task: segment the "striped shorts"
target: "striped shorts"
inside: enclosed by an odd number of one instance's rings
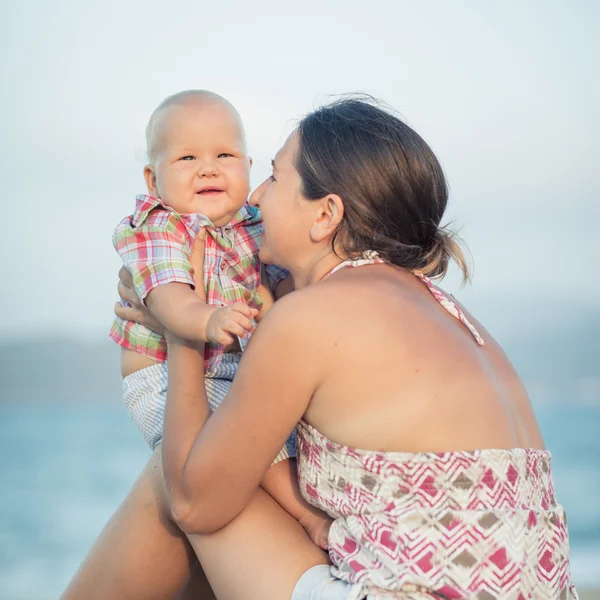
[[[158,363],[133,373],[123,379],[123,400],[131,418],[146,442],[152,450],[162,441],[163,426],[168,384],[168,372],[166,363]],[[215,410],[227,394],[237,370],[241,354],[224,354],[221,362],[213,369],[205,374],[205,384],[207,396],[211,411]],[[273,464],[285,459],[295,457],[296,453],[295,433],[292,433],[285,445],[274,460]]]

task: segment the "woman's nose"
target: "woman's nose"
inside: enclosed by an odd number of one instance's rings
[[[268,180],[266,180],[257,187],[251,195],[249,199],[250,204],[256,207],[260,207],[260,201],[264,192]]]

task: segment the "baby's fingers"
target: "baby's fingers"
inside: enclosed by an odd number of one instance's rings
[[[248,332],[252,332],[255,328],[255,323],[251,319],[244,316],[238,313],[232,313],[231,319],[239,325],[244,328],[244,330]]]
[[[251,308],[246,304],[241,302],[237,302],[229,307],[233,312],[243,315],[249,319],[257,315],[259,311],[255,309]]]
[[[234,342],[234,337],[223,329],[218,332],[214,338],[210,340],[211,342],[222,345],[227,346]]]
[[[253,327],[251,323],[248,321],[244,324],[240,323],[236,320],[231,319],[226,322],[223,326],[224,331],[240,337],[245,337],[249,331],[252,331]]]

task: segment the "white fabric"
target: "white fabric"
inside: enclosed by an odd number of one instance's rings
[[[168,384],[168,371],[166,363],[159,363],[140,370],[128,376],[123,379],[123,399],[131,418],[146,442],[152,450],[161,442],[163,433],[163,426]],[[238,366],[241,354],[225,354],[222,361],[213,369],[205,375],[205,385],[209,404],[212,411],[216,410],[229,391]],[[295,433],[293,433],[275,459],[273,464],[292,457],[296,455]]]

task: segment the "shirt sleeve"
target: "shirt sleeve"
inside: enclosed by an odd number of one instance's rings
[[[268,264],[264,265],[267,278],[271,290],[275,290],[276,286],[284,279],[288,277],[290,274],[288,271],[280,267],[273,265]]]
[[[178,217],[171,214],[159,220],[151,218],[138,227],[133,227],[128,219],[124,220],[116,229],[113,236],[113,243],[127,269],[131,272],[135,289],[141,300],[145,303],[145,299],[150,291],[161,285],[174,282],[184,283],[194,287],[193,270],[189,261],[190,249],[184,225]]]

